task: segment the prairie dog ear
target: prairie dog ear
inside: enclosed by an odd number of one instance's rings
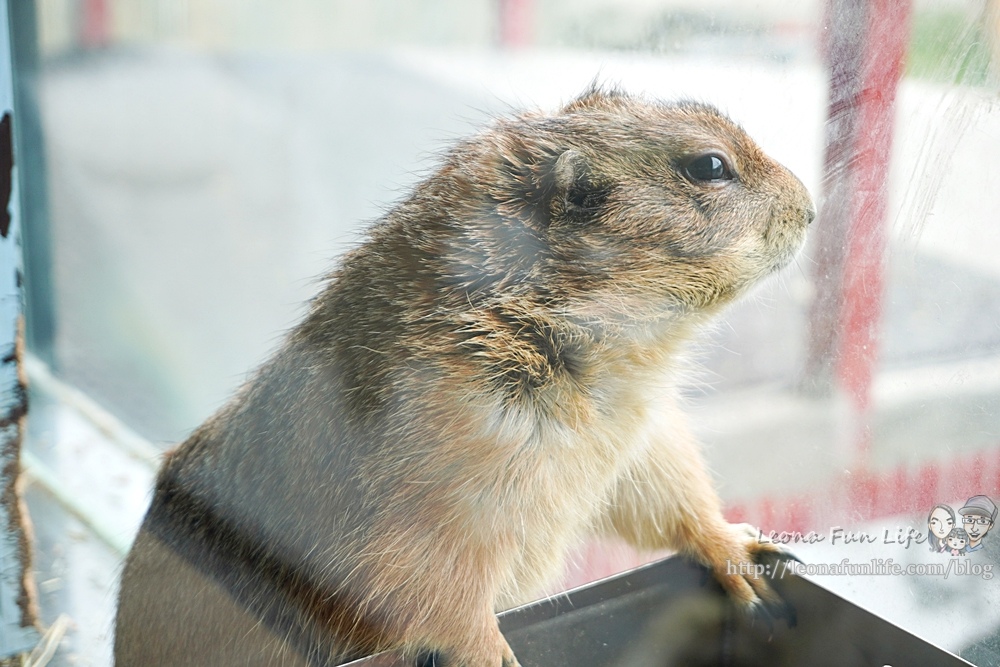
[[[580,221],[593,218],[600,210],[608,193],[608,188],[594,182],[594,176],[586,157],[576,150],[570,149],[563,152],[556,160],[553,167],[554,197],[553,196],[554,211],[559,211],[563,217]]]
[[[575,150],[569,148],[558,157],[554,165],[553,172],[555,185],[559,191],[566,192],[585,179],[589,170],[586,160],[582,154]]]

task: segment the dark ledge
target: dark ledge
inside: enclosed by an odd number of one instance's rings
[[[501,613],[500,626],[523,667],[778,667],[808,665],[812,667],[958,667],[970,664],[805,579],[790,574],[770,581],[788,605],[750,615],[735,609],[705,569],[681,558],[668,558],[559,595]],[[384,654],[349,663],[353,667],[408,667],[394,655]],[[772,572],[781,566],[771,561]]]

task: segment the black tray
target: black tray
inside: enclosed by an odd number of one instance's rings
[[[840,667],[957,667],[972,664],[936,647],[807,580],[789,574],[770,582],[794,610],[794,620],[741,613],[728,602],[724,593],[704,568],[681,558],[668,558],[574,590],[501,613],[499,617],[502,631],[523,667],[698,667],[719,666],[734,667],[781,666]],[[401,659],[389,653],[351,662],[350,667],[408,667]]]

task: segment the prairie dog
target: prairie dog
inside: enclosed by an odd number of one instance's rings
[[[761,278],[783,267],[799,248],[815,210],[804,187],[788,170],[766,156],[738,126],[710,106],[693,103],[665,104],[594,87],[554,114],[530,113],[503,120],[449,151],[441,167],[371,228],[367,241],[345,256],[299,326],[231,401],[164,458],[153,501],[122,574],[115,642],[116,665],[330,665],[389,648],[414,656],[433,651],[444,666],[512,667],[518,663],[498,628],[494,612],[531,599],[562,570],[564,556],[587,534],[614,534],[643,549],[676,549],[708,565],[735,601],[752,606],[770,593],[761,581],[727,574],[726,562],[749,562],[763,546],[746,527],[730,525],[678,406],[672,373],[678,348],[694,328]]]

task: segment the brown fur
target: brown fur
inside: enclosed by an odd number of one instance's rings
[[[471,667],[517,664],[498,628],[493,612],[530,599],[561,572],[565,554],[589,533],[615,534],[642,548],[675,548],[709,565],[735,599],[752,605],[768,594],[761,583],[725,573],[727,560],[746,561],[762,548],[744,528],[726,523],[698,449],[676,404],[673,359],[694,326],[794,255],[813,216],[811,199],[793,175],[763,154],[741,129],[710,107],[694,104],[665,105],[595,88],[554,115],[529,114],[506,120],[452,150],[441,168],[374,226],[367,241],[348,255],[281,349],[232,400],[168,457],[158,478],[156,495],[123,574],[115,646],[117,665],[329,664],[377,650],[437,651],[449,666]],[[684,172],[690,159],[710,152],[726,157],[735,178],[704,183]]]

